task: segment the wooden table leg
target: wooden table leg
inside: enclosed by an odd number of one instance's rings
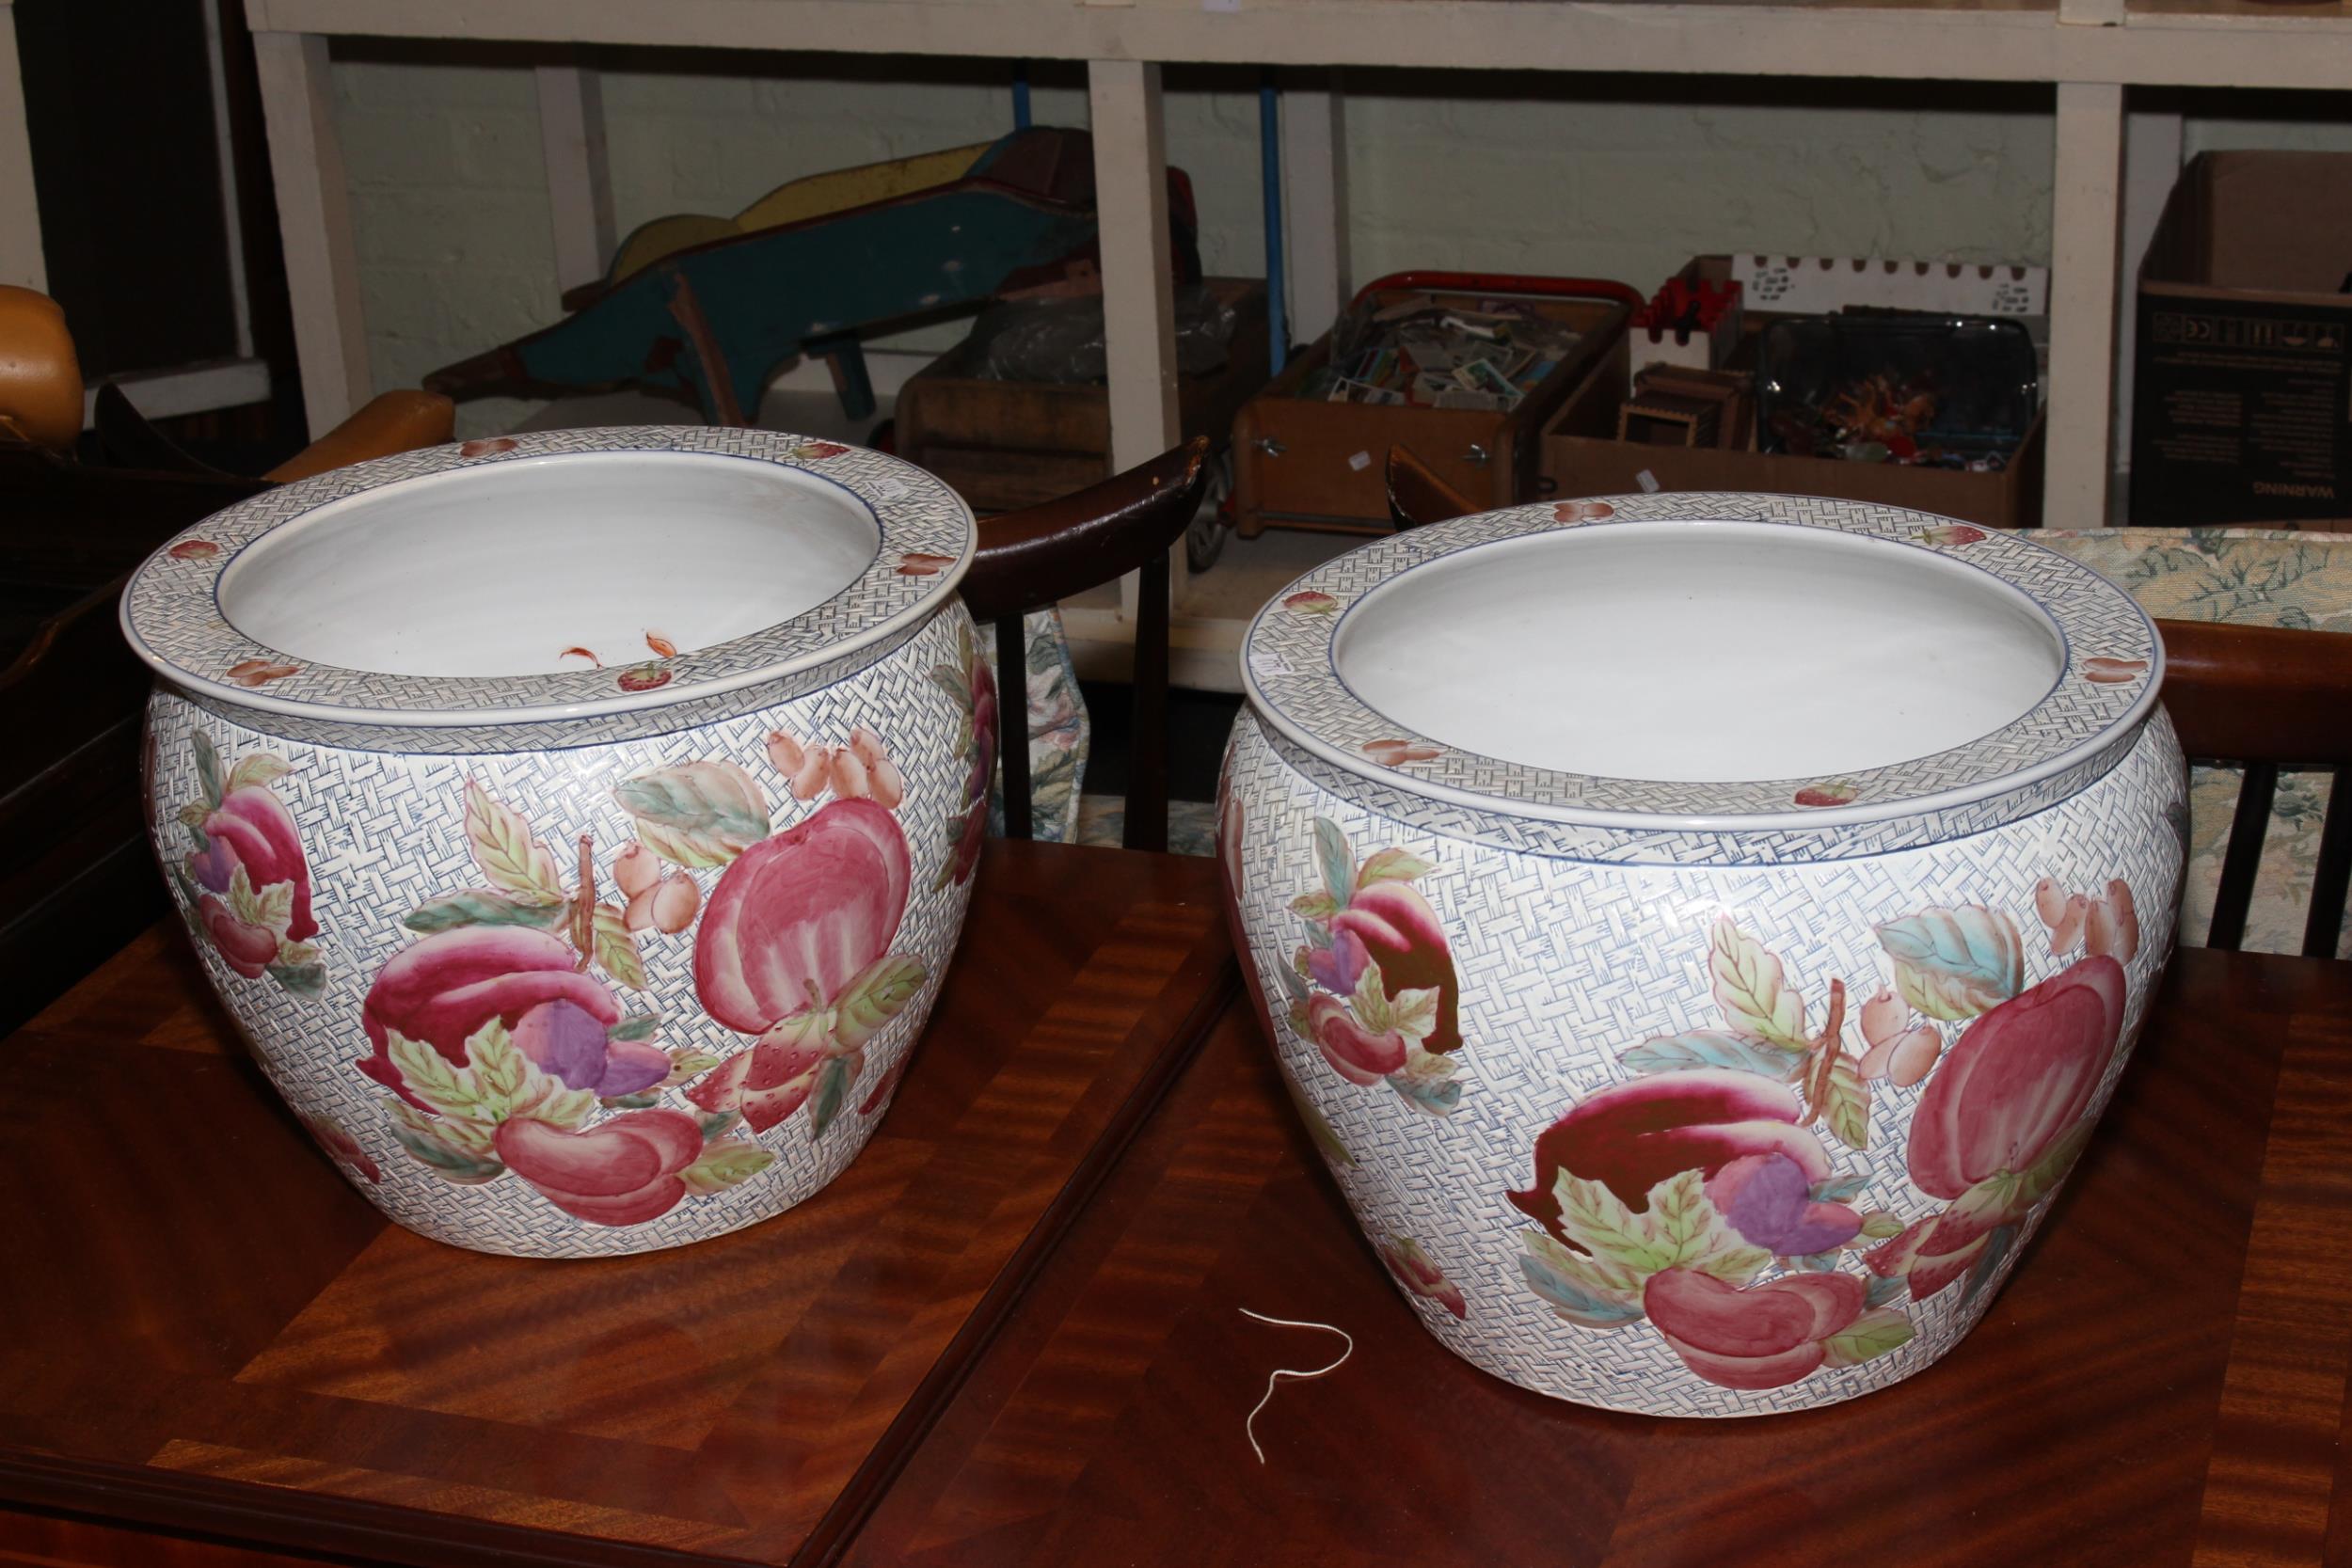
[[[327,40],[319,35],[260,31],[254,40],[305,406],[310,435],[316,438],[346,418],[372,395],[347,186],[334,122]]]

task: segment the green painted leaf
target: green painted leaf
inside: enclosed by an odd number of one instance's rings
[[[175,815],[177,820],[198,835],[199,850],[206,847],[205,836],[201,831],[201,825],[211,814],[211,808],[199,801],[191,801],[180,807]]]
[[[1905,1228],[1901,1221],[1892,1214],[1880,1211],[1875,1211],[1864,1215],[1859,1235],[1873,1241],[1889,1240],[1898,1235]]]
[[[1439,988],[1410,988],[1401,990],[1389,1000],[1390,1025],[1412,1045],[1419,1045],[1435,1029],[1438,1015],[1441,991]]]
[[[1647,1212],[1636,1218],[1669,1256],[1668,1266],[1697,1269],[1733,1283],[1745,1283],[1771,1263],[1770,1250],[1752,1244],[1733,1229],[1706,1195],[1704,1172],[1692,1168],[1654,1185],[1646,1196]]]
[[[723,1058],[704,1052],[685,1050],[672,1055],[672,1070],[660,1086],[670,1086],[686,1083],[707,1071],[723,1064]]]
[[[1644,1319],[1637,1291],[1629,1300],[1613,1292],[1595,1289],[1573,1273],[1575,1255],[1538,1233],[1530,1238],[1529,1250],[1518,1259],[1522,1274],[1530,1287],[1564,1319],[1580,1326],[1599,1329],[1619,1327]]]
[[[723,867],[771,833],[771,817],[759,784],[742,768],[724,761],[697,761],[644,770],[613,786],[613,797],[636,821],[640,839],[659,856],[688,867]]]
[[[1867,1148],[1869,1135],[1871,1084],[1859,1075],[1857,1059],[1838,1049],[1833,1041],[1824,1048],[1836,1053],[1832,1060],[1821,1112],[1832,1132],[1842,1142],[1858,1150]]]
[[[1315,820],[1313,833],[1317,862],[1325,891],[1337,907],[1343,907],[1353,895],[1355,864],[1350,845],[1343,830],[1330,819],[1318,816]]]
[[[1290,908],[1294,912],[1311,920],[1326,920],[1338,911],[1339,906],[1327,891],[1317,890],[1297,896],[1291,901]]]
[[[256,752],[242,757],[229,772],[225,788],[230,792],[249,785],[265,786],[292,773],[292,764],[273,755]]]
[[[1882,945],[1895,960],[1897,990],[1910,1006],[1931,1018],[1949,1022],[1979,1015],[2018,993],[2023,982],[2022,943],[2015,925],[2007,914],[1974,905],[1954,909],[1934,908],[1876,927]]]
[[[1735,1031],[1793,1052],[1809,1054],[1813,1042],[1804,1036],[1804,1009],[1800,996],[1787,984],[1781,962],[1725,916],[1718,919],[1711,934],[1709,969],[1714,995]]]
[[[1366,958],[1353,994],[1349,998],[1350,1009],[1359,1023],[1368,1032],[1376,1035],[1389,1033],[1392,1027],[1390,1006],[1384,987],[1383,976],[1376,961]]]
[[[677,1174],[690,1191],[699,1196],[710,1196],[739,1183],[774,1164],[775,1154],[753,1142],[730,1139],[708,1144],[701,1157]]]
[[[647,1089],[626,1095],[600,1098],[597,1103],[606,1109],[628,1110],[651,1108],[659,1104],[660,1096],[657,1090]]]
[[[844,1050],[859,1050],[875,1037],[914,999],[928,974],[921,961],[899,955],[887,955],[853,976],[834,1001],[832,1033],[835,1042]]]
[[[1987,1288],[2016,1242],[2020,1227],[2013,1225],[2003,1225],[1990,1233],[1977,1260],[1970,1270],[1963,1286],[1960,1305],[1963,1310]]]
[[[1432,1116],[1449,1115],[1458,1107],[1464,1084],[1457,1076],[1458,1066],[1450,1055],[1426,1052],[1417,1044],[1408,1045],[1406,1067],[1384,1080],[1416,1109]]]
[[[846,1101],[849,1088],[853,1076],[850,1064],[851,1058],[839,1056],[827,1059],[819,1068],[817,1085],[811,1098],[812,1111],[811,1134],[813,1140],[822,1134],[833,1121]]]
[[[1908,1278],[1899,1275],[1883,1277],[1873,1275],[1867,1279],[1866,1289],[1866,1307],[1876,1307],[1900,1298],[1908,1290]]]
[[[293,886],[291,882],[275,883],[257,892],[252,886],[247,869],[241,863],[232,868],[228,898],[230,911],[239,921],[271,929],[282,938],[290,924],[292,915]]]
[[[1554,1195],[1561,1207],[1560,1227],[1570,1240],[1595,1257],[1620,1265],[1644,1277],[1674,1264],[1675,1248],[1661,1243],[1612,1191],[1602,1183],[1563,1170],[1555,1180]]]
[[[1840,1177],[1816,1184],[1808,1195],[1812,1201],[1837,1203],[1848,1202],[1868,1187],[1871,1179],[1867,1174]]]
[[[1357,873],[1354,883],[1355,890],[1359,891],[1377,882],[1391,880],[1411,880],[1435,869],[1431,863],[1401,848],[1390,847],[1376,851],[1366,860]]]
[[[529,902],[543,904],[566,902],[569,897],[552,853],[536,838],[521,816],[469,781],[465,789],[465,827],[476,863],[496,888]]]
[[[405,927],[423,935],[471,925],[517,926],[545,929],[557,927],[570,915],[569,900],[550,903],[524,899],[487,890],[465,890],[430,898],[404,917]]]
[[[635,934],[628,930],[622,910],[600,903],[594,912],[594,942],[596,962],[617,982],[631,989],[644,990],[647,984],[647,977],[636,945]]]
[[[971,684],[967,675],[948,664],[935,664],[929,673],[929,678],[948,693],[964,711],[970,711],[973,705]]]
[[[503,1117],[507,1107],[507,1097],[485,1092],[471,1067],[454,1067],[428,1043],[409,1039],[394,1030],[388,1032],[387,1053],[409,1092],[432,1110],[445,1117],[493,1124]],[[477,1039],[495,1025],[503,1037],[503,1027],[494,1020],[473,1037]]]
[[[735,1123],[740,1113],[736,1110],[699,1113],[696,1118],[703,1136],[707,1143],[717,1138]]]
[[[1855,1366],[1888,1353],[1911,1341],[1916,1332],[1912,1323],[1900,1313],[1887,1307],[1871,1307],[1861,1314],[1847,1328],[1822,1341],[1828,1365],[1838,1367]]]
[[[495,1115],[503,1116],[525,1088],[531,1065],[513,1043],[511,1035],[501,1021],[494,1015],[466,1040],[467,1061],[483,1104]]]
[[[626,1016],[608,1032],[608,1037],[612,1040],[640,1041],[650,1039],[657,1032],[661,1022],[660,1015],[653,1013],[639,1013]],[[709,1065],[716,1065],[717,1057],[709,1058]]]
[[[191,729],[190,734],[191,747],[201,790],[207,806],[218,808],[224,794],[224,777],[218,753],[209,736],[200,729]]]
[[[392,1133],[403,1148],[436,1176],[458,1185],[479,1185],[503,1175],[505,1167],[490,1154],[487,1141],[460,1140],[451,1135],[453,1129],[421,1113],[402,1100],[388,1096],[385,1100]]]
[[[1620,1059],[1634,1071],[1647,1073],[1713,1068],[1735,1069],[1787,1082],[1803,1070],[1805,1058],[1800,1052],[1725,1031],[1699,1030],[1652,1038],[1623,1053]]]
[[[2086,1147],[2093,1128],[2087,1119],[2069,1130],[2035,1164],[2018,1176],[2016,1192],[2008,1210],[2011,1217],[2021,1217],[2034,1205],[2053,1192],[2062,1182]]]
[[[1801,1272],[1832,1272],[1836,1266],[1839,1253],[1833,1251],[1790,1257],[1785,1260],[1793,1268]]]
[[[280,960],[268,966],[264,972],[291,994],[313,998],[323,993],[326,983],[326,967],[319,961],[287,962],[280,952]]]

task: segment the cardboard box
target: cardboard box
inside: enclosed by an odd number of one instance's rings
[[[2039,416],[2006,469],[1990,473],[1713,449],[1686,449],[1647,446],[1546,430],[1542,443],[1545,476],[1557,499],[1635,493],[1653,488],[1667,491],[1743,491],[1843,499],[1912,508],[1990,528],[2036,528],[2041,522],[2043,425]]]
[[[2338,292],[2352,266],[2352,153],[2233,151],[2201,153],[2185,168],[2165,208],[2139,273],[2129,520],[2136,525],[2193,526],[2352,515],[2351,297]]]
[[[1625,325],[1632,308],[1617,294],[1532,293],[1526,280],[1482,278],[1473,285],[1443,286],[1426,281],[1456,275],[1407,273],[1367,283],[1356,300],[1390,304],[1424,293],[1468,308],[1483,296],[1522,299],[1583,334],[1577,347],[1509,412],[1312,402],[1293,395],[1330,357],[1331,333],[1326,333],[1242,410],[1233,424],[1236,531],[1247,539],[1271,526],[1348,533],[1385,533],[1391,531],[1384,467],[1391,446],[1404,446],[1464,495],[1499,508],[1530,494],[1536,480],[1538,433],[1547,428],[1598,432],[1613,429],[1625,390]]]

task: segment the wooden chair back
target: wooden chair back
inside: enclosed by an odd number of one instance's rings
[[[1209,440],[1197,437],[1166,454],[1061,499],[984,519],[979,523],[977,554],[960,592],[976,620],[995,625],[1003,801],[1009,837],[1032,836],[1027,741],[1025,614],[1136,571],[1140,574],[1133,692],[1132,752],[1122,843],[1129,848],[1166,850],[1168,828],[1168,552],[1181,540],[1198,507],[1208,472]]]
[[[2322,828],[2301,951],[2307,958],[2335,956],[2352,877],[2352,634],[2166,620],[2158,622],[2168,658],[2163,699],[2191,759],[2242,764],[2243,780],[2221,867],[2207,946],[2234,950],[2241,942],[2281,769],[2332,768],[2332,783]]]
[[[2336,955],[2352,877],[2352,635],[2159,619],[2167,658],[2163,701],[2190,759],[2241,765],[2245,773],[2223,858],[2206,946],[2235,950],[2242,941],[2281,769],[2329,768],[2333,778],[2322,830],[2301,950],[2307,958]],[[1402,448],[1391,448],[1387,469],[1391,512],[1400,530],[1445,520],[1478,509]]]

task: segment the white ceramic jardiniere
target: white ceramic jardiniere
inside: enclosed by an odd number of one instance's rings
[[[1592,1405],[1659,1414],[1728,1416],[1806,1408],[1884,1387],[1947,1352],[1984,1313],[2114,1090],[2171,943],[2185,818],[2182,752],[2156,701],[2162,653],[2152,624],[2122,590],[2026,537],[1878,506],[1757,495],[1661,495],[1514,508],[1395,535],[1310,572],[1257,617],[1244,647],[1248,705],[1227,756],[1219,848],[1238,936],[1283,1073],[1359,1221],[1431,1331],[1466,1360],[1527,1387]]]
[[[361,1190],[400,1224],[465,1247],[532,1256],[601,1256],[677,1245],[765,1219],[823,1187],[870,1136],[914,1044],[958,937],[984,823],[996,702],[955,589],[975,543],[971,513],[945,485],[894,459],[824,441],[737,430],[616,429],[473,441],[355,466],[255,497],[186,531],[140,566],[122,603],[126,635],[161,678],[148,712],[150,831],[215,988],[283,1097]]]

